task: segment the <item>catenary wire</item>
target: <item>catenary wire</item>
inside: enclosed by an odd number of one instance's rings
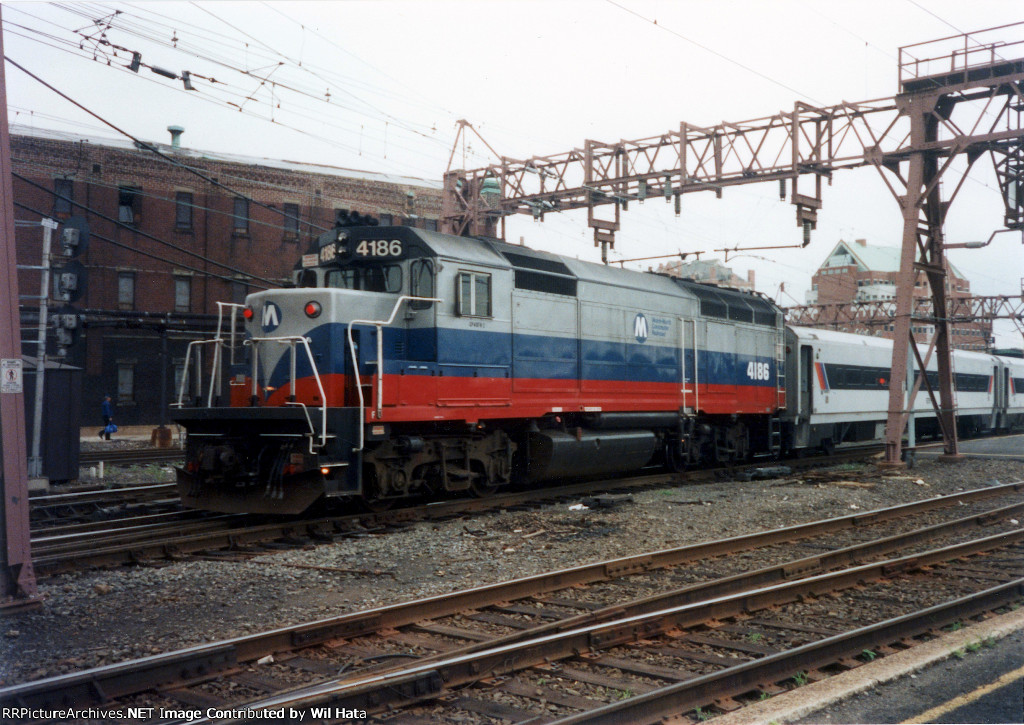
[[[91,233],[90,236],[115,246],[154,260],[166,263],[180,269],[191,271],[204,276],[211,277],[232,283],[237,283],[243,281],[236,277],[230,277],[205,270],[185,264],[177,262],[123,243],[97,233]],[[15,200],[15,206],[43,218],[48,218],[49,215],[26,204]],[[261,289],[270,289],[260,284],[250,284],[249,286]],[[245,274],[246,279],[261,279],[248,274]],[[270,283],[276,287],[277,283]]]
[[[122,228],[138,234],[143,237],[181,253],[207,263],[249,278],[272,285],[275,285],[274,281],[245,271],[227,264],[222,263],[159,238],[149,233],[126,224],[115,219],[72,199],[65,197],[58,197],[66,199],[73,205],[83,209],[88,213]],[[47,188],[16,172],[11,171],[12,176],[57,198],[59,195],[53,190]]]

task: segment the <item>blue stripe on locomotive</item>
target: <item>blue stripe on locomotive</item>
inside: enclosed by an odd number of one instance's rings
[[[680,380],[680,350],[674,347],[637,343],[615,342],[537,335],[443,328],[413,329],[385,328],[384,333],[385,374],[410,373],[428,375],[443,368],[446,375],[487,376],[496,374],[495,368],[513,371],[515,378],[674,383]],[[700,350],[698,358],[700,383],[718,385],[775,386],[776,362],[770,358],[738,353]],[[347,326],[339,323],[328,323],[314,328],[307,333],[320,374],[343,374],[351,367],[345,348]],[[368,377],[375,373],[376,329],[368,326],[357,326],[360,374]],[[289,355],[283,355],[275,366],[268,384],[276,388],[289,384]],[[752,379],[747,375],[750,362],[769,364],[770,374],[767,380]],[[311,376],[313,371],[301,349],[297,357],[297,378]],[[693,352],[687,350],[687,383],[692,382]],[[411,362],[419,363],[414,371],[405,366]],[[439,353],[437,361],[433,360],[435,349]]]

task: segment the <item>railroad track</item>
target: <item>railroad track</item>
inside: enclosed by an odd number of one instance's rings
[[[608,492],[625,493],[674,485],[684,485],[737,474],[736,470],[717,468],[677,474],[660,473],[498,494],[484,498],[463,498],[375,513],[363,512],[321,517],[269,520],[264,516],[233,515],[197,517],[195,511],[161,512],[159,524],[147,514],[99,523],[79,524],[37,531],[32,539],[33,564],[37,576],[41,577],[87,568],[129,564],[221,550],[233,550],[235,557],[262,553],[258,546],[281,541],[301,545],[329,542],[338,538],[407,525],[414,521],[443,519],[474,512],[526,506],[541,507],[585,496],[597,497]],[[862,459],[877,452],[878,446],[821,458],[787,462],[787,469],[809,469]],[[762,469],[749,466],[742,471],[755,472]]]
[[[138,448],[136,449],[119,449],[82,451],[79,455],[80,466],[87,466],[98,465],[101,461],[106,465],[140,465],[181,461],[185,452],[178,448]]]
[[[148,706],[172,709],[318,707],[376,714],[404,712],[408,721],[486,722],[490,718],[568,722],[650,722],[689,712],[695,720],[799,685],[913,644],[915,638],[931,636],[939,627],[1024,602],[1024,530],[1019,525],[1024,483],[986,488],[838,518],[604,562],[357,613],[0,689],[0,705],[33,707]]]
[[[106,520],[134,515],[141,509],[152,514],[157,507],[181,509],[176,484],[164,483],[151,483],[143,485],[108,488],[92,488],[30,497],[30,523],[33,530],[63,526],[78,522]]]

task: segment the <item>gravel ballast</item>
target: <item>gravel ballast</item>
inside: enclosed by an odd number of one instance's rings
[[[529,511],[501,511],[441,522],[421,522],[397,531],[342,540],[309,548],[274,551],[243,561],[186,560],[63,575],[39,581],[43,607],[3,619],[0,643],[0,687],[340,614],[588,563],[843,515],[995,484],[1024,480],[1024,462],[969,460],[957,463],[921,462],[914,469],[882,477],[874,465],[844,467],[838,480],[816,480],[813,474],[763,481],[722,481],[644,491],[609,508],[570,508],[571,502]]]

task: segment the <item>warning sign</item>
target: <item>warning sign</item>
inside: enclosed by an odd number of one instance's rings
[[[0,359],[0,393],[8,393],[19,394],[23,392],[23,368],[21,359]]]

